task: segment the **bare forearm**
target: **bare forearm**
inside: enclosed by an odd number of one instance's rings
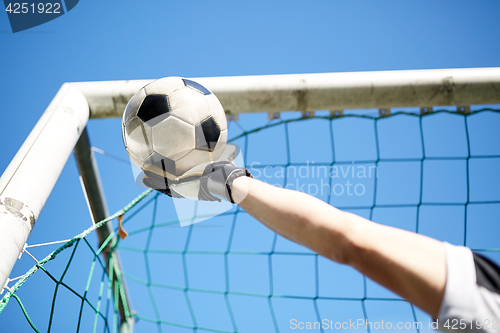
[[[353,241],[355,245],[355,254],[349,264],[365,275],[416,305],[436,318],[444,294],[446,279],[446,268],[444,244],[434,239],[411,232],[371,222],[351,213],[351,219],[353,223],[353,228],[358,229],[352,234],[359,239]]]
[[[233,198],[249,213],[273,231],[290,240],[305,246],[319,254],[341,263],[346,263],[349,245],[349,224],[346,220],[347,214],[313,197],[300,192],[279,188],[254,179],[242,177],[235,180],[233,184]],[[240,203],[242,196],[246,198],[241,202]]]
[[[271,229],[284,237],[307,247],[319,254],[343,264],[349,264],[370,278],[405,298],[432,315],[436,316],[443,296],[446,276],[444,247],[442,243],[424,236],[374,223],[356,215],[340,211],[320,200],[300,192],[278,188],[254,179],[242,177],[235,180],[233,184],[233,197],[245,210]]]

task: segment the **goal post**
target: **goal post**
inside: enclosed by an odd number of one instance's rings
[[[91,215],[94,224],[107,218],[110,216],[100,178],[96,160],[91,145],[87,129],[85,127],[74,149],[75,157],[80,177],[82,187]],[[126,285],[124,280],[121,275],[122,269],[121,261],[117,250],[112,250],[112,244],[116,242],[116,237],[112,237],[102,251],[106,265],[107,273],[111,282],[112,291],[117,302],[117,307],[121,322],[120,327],[120,333],[133,333],[134,321],[131,315],[131,304]],[[99,241],[99,248],[106,242],[113,231],[110,223],[107,223],[96,230]]]
[[[89,107],[83,94],[71,84],[64,84],[60,89],[15,156],[0,178],[0,213],[0,242],[0,286],[4,286],[17,259],[20,254],[33,227],[62,170],[76,143],[85,127],[89,117]]]
[[[96,167],[85,128],[89,118],[121,117],[128,101],[134,94],[151,80],[64,83],[0,179],[0,286],[4,286],[19,255],[23,250],[28,237],[69,156],[74,149],[85,192],[95,223],[108,215]],[[406,107],[442,105],[467,106],[477,104],[500,104],[500,68],[478,68],[474,69],[451,69],[339,73],[192,78],[217,94],[229,119],[237,119],[239,113],[267,112],[271,118],[283,111],[302,111],[305,117],[317,110],[341,111],[346,109]],[[99,228],[100,241],[111,233],[109,228]],[[118,299],[128,307],[126,290]],[[122,303],[119,307],[122,321],[126,320],[125,310]],[[112,264],[119,265],[117,253]],[[109,278],[114,281],[120,277],[113,277]]]
[[[495,104],[499,102],[500,80],[500,68],[472,68],[468,69],[444,69],[331,73],[270,75],[252,76],[191,78],[207,87],[216,94],[228,115],[236,117],[240,113],[297,111],[336,110],[369,108],[412,107],[416,106],[447,105]],[[121,117],[128,101],[134,94],[152,80],[131,80],[127,81],[87,82],[73,84],[86,96],[90,107],[91,118]]]

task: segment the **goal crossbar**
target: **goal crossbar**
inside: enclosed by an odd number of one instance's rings
[[[239,113],[266,112],[272,114],[287,111],[313,112],[317,110],[333,110],[444,105],[466,106],[477,104],[500,104],[500,68],[478,68],[474,69],[451,69],[311,74],[197,78],[193,79],[210,89],[218,96],[229,118],[234,120]],[[19,255],[22,251],[30,233],[66,162],[85,129],[89,118],[121,117],[129,99],[151,80],[64,83],[0,178],[0,287],[4,286]],[[79,156],[90,155],[87,148],[76,153],[86,193],[89,206],[100,207],[102,213],[96,213],[95,208],[91,209],[94,219],[107,214],[103,195],[99,195],[100,183],[95,162],[91,159],[78,160]]]
[[[370,108],[379,108],[450,105],[496,104],[500,102],[500,68],[471,68],[469,69],[450,69],[416,70],[304,74],[195,78],[192,79],[207,87],[217,95],[227,114],[235,116],[241,113],[297,111],[336,110]],[[126,104],[133,95],[152,80],[130,80],[122,81],[83,82],[74,84],[87,98],[89,105],[91,118],[121,117]]]

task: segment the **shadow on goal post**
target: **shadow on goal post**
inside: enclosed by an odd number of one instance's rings
[[[268,293],[234,292],[229,288],[228,255],[256,254],[269,256],[270,271],[273,263],[272,255],[287,255],[275,250],[276,238],[274,234],[273,249],[263,253],[231,249],[238,210],[225,215],[235,216],[227,249],[222,251],[190,251],[187,245],[183,251],[166,251],[162,253],[181,254],[187,280],[186,254],[213,253],[224,257],[226,286],[218,290],[184,287],[165,286],[159,281],[156,285],[184,293],[191,319],[186,324],[163,319],[152,297],[155,316],[149,317],[134,313],[134,299],[129,295],[125,277],[145,285],[151,293],[151,281],[143,281],[123,271],[116,232],[108,222],[122,215],[139,203],[156,205],[158,195],[145,192],[123,209],[112,215],[108,211],[90,139],[86,127],[89,118],[121,118],[126,105],[130,98],[151,80],[127,81],[64,83],[0,179],[0,285],[5,288],[0,307],[0,314],[12,297],[20,304],[29,323],[36,332],[38,324],[32,321],[16,292],[29,277],[39,270],[44,271],[57,285],[49,321],[50,331],[57,291],[60,285],[79,296],[82,304],[77,325],[79,329],[84,308],[89,308],[97,320],[104,320],[104,331],[133,332],[134,324],[138,318],[158,326],[160,332],[162,325],[190,330],[202,329],[217,332],[236,332],[246,327],[237,309],[231,306],[231,298],[227,295],[245,295],[265,298],[269,307],[269,321],[273,331],[283,331],[279,311],[273,302],[277,298],[309,299],[313,301],[317,321],[321,323],[321,307],[318,302],[324,299],[344,299],[340,297],[323,297],[318,294],[318,256],[313,254],[316,273],[316,295],[307,297],[273,294],[273,287]],[[452,69],[310,74],[230,77],[196,78],[191,79],[207,87],[220,99],[229,121],[236,124],[240,114],[267,113],[269,122],[263,126],[241,131],[240,135],[232,136],[233,141],[241,141],[246,163],[253,173],[263,174],[265,168],[285,168],[285,179],[282,185],[293,184],[289,173],[290,167],[297,167],[297,173],[310,167],[309,163],[294,162],[290,152],[290,134],[292,126],[304,124],[312,119],[321,119],[331,122],[343,118],[358,117],[377,120],[393,116],[399,108],[413,107],[412,115],[421,118],[439,111],[432,106],[452,106],[441,111],[467,116],[472,113],[470,105],[487,105],[500,104],[500,68],[479,68],[475,69]],[[70,240],[41,260],[34,259],[25,243],[66,162],[74,150],[82,185],[94,225]],[[94,256],[92,267],[100,267],[105,271],[100,282],[108,287],[101,287],[98,301],[90,302],[86,295],[89,285],[82,291],[74,290],[60,279],[54,278],[45,265],[63,251],[75,251],[80,244],[87,244]],[[279,126],[284,126],[286,135],[285,163],[263,164],[248,156],[248,136]],[[227,307],[229,322],[228,327],[212,327],[205,325],[193,299],[188,296],[189,291],[223,295]],[[354,210],[368,209],[372,219],[374,207],[391,208],[389,204],[384,205],[382,196],[360,208],[334,199],[341,189],[332,185],[331,175],[327,195],[311,193],[339,207]],[[37,262],[26,274],[18,277],[10,276],[15,263],[24,252]],[[342,165],[354,167],[355,162],[335,160],[335,154],[331,160],[316,163],[318,172]],[[423,172],[425,155],[420,158],[404,158],[402,162],[415,162],[417,172]],[[360,161],[361,165],[384,163],[376,141],[377,156],[369,161]],[[106,289],[111,293],[106,297],[114,319],[108,318],[108,312],[102,310],[101,301],[105,299]],[[361,301],[363,317],[367,318],[364,300],[371,300],[366,294],[366,280],[364,280],[365,289],[363,297],[351,299]],[[95,230],[98,236],[99,245],[89,244],[85,237]],[[332,131],[332,125],[328,125],[326,137],[331,151],[335,135]],[[301,114],[293,119],[281,119],[282,112],[297,111]],[[467,137],[468,156],[458,158],[468,164],[471,158],[470,145]],[[324,183],[307,184],[307,188],[321,189]],[[422,206],[422,179],[420,179],[420,197],[415,206]],[[471,203],[468,186],[464,205]],[[473,203],[500,203],[496,201],[486,200]],[[362,188],[352,187],[354,193],[361,193]],[[372,109],[368,116],[359,109]],[[375,179],[374,198],[378,195]]]

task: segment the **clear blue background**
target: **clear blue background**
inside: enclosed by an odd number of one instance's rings
[[[12,34],[5,11],[0,14],[0,139],[2,143],[0,170],[4,170],[63,82],[156,78],[173,75],[189,77],[444,68],[489,67],[500,66],[500,38],[499,3],[494,1],[289,1],[215,2],[128,1],[102,2],[83,0],[70,12],[53,21],[22,33]],[[282,295],[338,297],[361,297],[363,279],[358,273],[319,258],[319,291],[314,290],[313,255],[277,255],[272,258],[276,273],[273,277],[274,293]],[[28,242],[32,244],[69,238],[91,225],[73,157],[68,162]],[[330,147],[323,148],[324,155],[313,154],[325,161],[375,160],[371,120],[342,119],[333,122],[335,157]],[[463,162],[425,161],[423,202],[464,203]],[[379,122],[380,157],[421,158],[423,153],[415,117],[398,116]],[[439,114],[423,120],[426,156],[464,156],[463,117]],[[377,203],[419,203],[419,178],[410,170],[419,166],[382,162],[379,167],[381,187],[377,189]],[[418,231],[455,243],[464,242],[464,206],[438,206],[424,206],[420,210]],[[130,168],[123,163],[97,155],[110,212],[116,211],[142,191],[133,184]],[[231,290],[266,294],[270,293],[267,266],[256,256],[230,254]],[[467,245],[476,248],[499,247],[499,207],[494,204],[470,206],[468,210]],[[36,325],[46,331],[54,283],[39,271],[18,291]],[[272,325],[266,299],[231,295],[235,318],[241,330],[267,332]],[[471,161],[470,199],[479,201],[498,200],[498,159]],[[281,148],[285,140],[283,126],[249,138],[248,162],[286,164],[286,155]],[[469,118],[469,129],[476,138],[471,147],[476,155],[499,154],[498,114],[484,113]],[[204,257],[189,255],[190,287],[224,290],[220,256]],[[269,251],[274,236],[243,214],[239,214],[232,249]],[[122,158],[127,158],[121,142],[120,120],[90,120],[89,128],[92,144]],[[307,299],[272,299],[280,331],[286,331],[289,319],[316,321],[314,303]],[[193,303],[200,325],[232,330],[220,299],[209,299],[209,294],[193,293]],[[366,301],[366,310],[371,320],[412,320],[409,304],[393,301]],[[230,221],[222,219],[202,222],[219,228],[194,228],[197,238],[189,246],[205,250],[227,241]],[[77,321],[77,301],[64,290],[56,306],[53,332],[73,332]],[[323,300],[317,302],[320,316],[340,321],[362,318],[360,302]],[[373,220],[415,231],[417,208],[374,208]],[[153,281],[173,285],[183,285],[178,258],[174,255],[158,259],[151,273]],[[191,325],[180,296],[172,292],[158,291],[159,297],[168,301],[161,308],[167,319]],[[24,332],[30,329],[17,304],[13,300],[0,316],[2,332]],[[316,135],[310,144],[316,146],[331,125],[321,119],[289,126],[294,148],[304,144],[295,136],[302,131]],[[150,247],[175,249],[182,246],[183,228],[157,228]],[[83,291],[90,263],[88,250],[80,249],[75,268],[70,269],[68,277],[77,290]],[[149,300],[141,286],[129,282],[133,305],[139,314],[154,318]],[[122,251],[125,271],[139,277],[145,275],[143,257],[130,251]],[[368,193],[357,204],[344,197],[334,198],[332,204],[348,207],[361,206],[355,213],[370,217]],[[240,117],[245,130],[267,123],[267,114]],[[175,219],[171,200],[162,197],[159,213],[163,221]],[[394,295],[367,280],[367,296],[391,299]],[[274,250],[285,252],[308,252],[278,237]],[[151,224],[151,212],[144,210],[142,220],[130,220],[129,230]],[[308,150],[292,148],[290,159],[294,162],[309,161]],[[34,263],[24,255],[12,275],[23,274]],[[143,246],[144,234],[138,234],[122,242],[122,246]],[[65,253],[47,267],[58,273],[69,254]],[[156,328],[143,320],[136,326],[139,332]],[[341,140],[357,130],[361,132],[348,145]],[[44,257],[51,248],[32,250],[37,257]],[[391,182],[409,181],[405,186],[395,186]],[[233,124],[230,129],[234,135],[241,133]],[[419,319],[427,323],[427,317],[418,312]]]

